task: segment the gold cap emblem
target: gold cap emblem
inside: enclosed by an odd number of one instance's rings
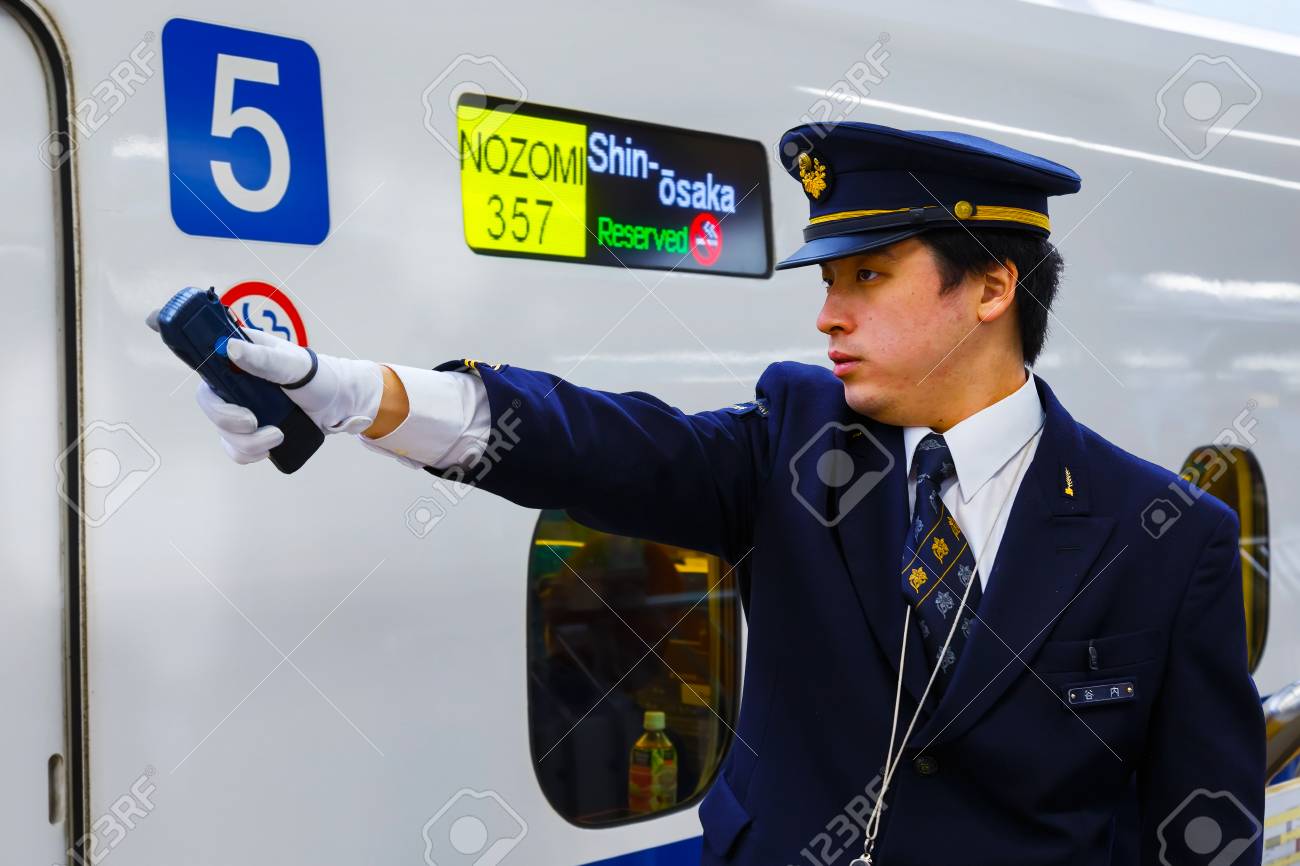
[[[806,193],[815,200],[828,188],[830,180],[827,166],[819,160],[805,151],[800,153],[798,157],[798,165],[801,182]]]
[[[974,206],[969,201],[961,200],[956,203],[954,207],[954,213],[957,218],[963,220],[968,219],[974,214],[975,210]]]

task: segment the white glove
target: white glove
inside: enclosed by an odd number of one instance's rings
[[[308,383],[298,388],[284,389],[284,393],[308,415],[324,433],[358,433],[370,427],[377,415],[383,394],[383,373],[379,363],[348,359],[317,353],[317,371]],[[195,396],[200,408],[217,427],[224,447],[230,457],[242,465],[266,458],[271,450],[283,441],[284,433],[274,425],[258,427],[254,413],[246,407],[225,402],[201,379]],[[244,330],[252,342],[232,339],[227,342],[227,358],[246,373],[281,385],[296,382],[304,378],[312,367],[311,355],[306,349],[283,339],[252,328]],[[156,331],[156,311],[147,318],[147,324]]]

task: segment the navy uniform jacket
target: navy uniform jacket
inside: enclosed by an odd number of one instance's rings
[[[1129,862],[1178,864],[1210,862],[1216,853],[1188,855],[1188,821],[1211,814],[1226,844],[1246,849],[1237,863],[1260,862],[1265,725],[1247,664],[1237,519],[1227,505],[1205,493],[1190,506],[1169,488],[1193,489],[1175,475],[1123,451],[1072,419],[1041,378],[1034,377],[1046,414],[1043,435],[1015,498],[972,635],[941,703],[922,716],[886,797],[876,864],[1098,864]],[[574,519],[598,529],[715,553],[738,566],[750,636],[736,739],[699,811],[704,834],[703,864],[847,864],[862,851],[862,831],[888,745],[905,606],[900,587],[901,550],[909,514],[901,429],[867,420],[847,407],[841,383],[825,368],[787,362],[770,365],[759,380],[755,403],[688,415],[645,393],[617,394],[582,388],[545,373],[478,363],[495,423],[509,410],[517,443],[488,451],[477,485],[527,507],[567,509]],[[816,479],[816,458],[832,447],[852,453],[856,477],[874,484],[865,496],[851,483],[833,492]],[[929,674],[914,621],[905,664],[902,723],[909,719]],[[1160,497],[1182,507],[1158,539],[1143,528],[1143,510]],[[1104,698],[1117,683],[1133,685],[1133,695],[1070,709],[1066,694],[1091,688]],[[1116,806],[1136,801],[1138,838],[1113,839]],[[861,500],[840,513],[840,495]]]

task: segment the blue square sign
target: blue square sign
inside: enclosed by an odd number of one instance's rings
[[[172,217],[182,231],[194,235],[316,245],[328,235],[330,225],[320,69],[316,52],[305,41],[174,17],[162,29],[162,46]]]

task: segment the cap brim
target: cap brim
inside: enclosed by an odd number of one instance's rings
[[[822,237],[808,241],[791,255],[776,264],[773,269],[778,270],[819,263],[829,260],[862,253],[898,242],[921,233],[926,229],[909,227]]]

